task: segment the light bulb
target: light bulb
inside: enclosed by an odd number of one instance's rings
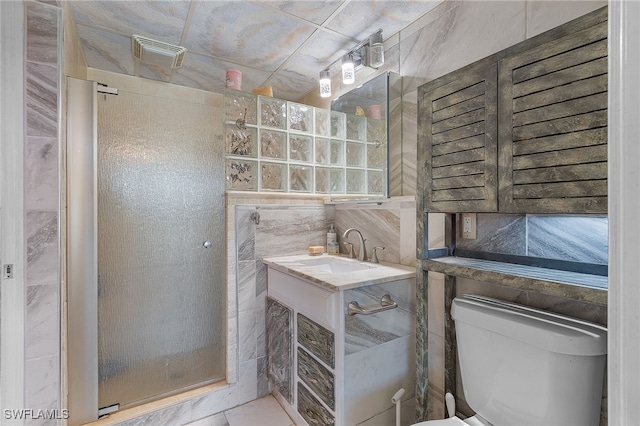
[[[325,70],[320,72],[319,86],[320,92],[320,97],[331,97],[331,78],[329,70]]]
[[[355,66],[350,52],[349,54],[344,56],[342,60],[342,74],[343,84],[353,84],[355,81]]]

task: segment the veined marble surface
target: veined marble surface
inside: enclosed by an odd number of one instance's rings
[[[380,297],[386,294],[390,295],[393,301],[399,304],[397,308],[370,315],[358,315],[350,316],[345,311],[345,354],[350,355],[363,350],[410,335],[415,333],[415,280],[405,280],[401,282],[392,282],[349,290],[345,291],[345,303],[355,301],[363,307],[380,305]]]
[[[403,279],[415,277],[415,268],[402,265],[383,262],[379,264],[374,264],[340,256],[331,256],[324,254],[320,256],[299,255],[280,257],[263,258],[263,262],[272,267],[282,272],[291,274],[334,291],[349,289]],[[356,266],[360,265],[366,268],[347,273],[336,273],[328,271],[320,265],[308,265],[302,262],[311,259],[342,262]]]

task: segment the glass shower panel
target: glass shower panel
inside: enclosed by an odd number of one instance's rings
[[[221,108],[119,91],[120,95],[98,98],[98,285],[99,407],[120,404],[120,408],[139,404],[195,386],[224,379],[226,370],[226,290],[224,200],[224,145]],[[205,241],[211,241],[211,249],[205,248]]]

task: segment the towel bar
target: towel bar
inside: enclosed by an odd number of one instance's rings
[[[386,294],[381,298],[379,307],[366,308],[362,308],[357,302],[353,301],[349,302],[348,307],[347,313],[351,316],[359,314],[366,315],[374,314],[380,312],[396,308],[398,306],[397,303],[392,300],[390,294]]]

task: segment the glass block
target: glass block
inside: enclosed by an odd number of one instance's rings
[[[290,161],[312,162],[313,139],[311,136],[291,134],[289,136],[289,143]]]
[[[315,164],[330,164],[330,140],[328,139],[320,138],[316,137],[315,142]]]
[[[330,161],[332,165],[344,165],[344,142],[340,140],[331,140],[330,153]]]
[[[261,129],[260,132],[260,153],[261,157],[279,159],[286,161],[287,159],[287,133],[283,132]]]
[[[227,154],[236,156],[257,157],[257,128],[252,128],[240,129],[236,126],[230,124],[226,126],[226,150]]]
[[[355,166],[364,167],[365,163],[366,155],[366,148],[365,144],[361,143],[353,142],[346,142],[346,166]]]
[[[330,168],[315,167],[315,193],[330,193]]]
[[[367,190],[368,194],[375,194],[384,195],[384,175],[382,171],[373,171],[369,170],[367,173]]]
[[[257,125],[257,95],[234,90],[225,90],[225,121],[231,121],[244,120],[246,124]]]
[[[287,188],[287,165],[275,163],[261,162],[260,168],[261,170],[261,184],[260,186],[262,190],[282,191],[286,192]]]
[[[290,191],[299,192],[311,192],[313,187],[312,178],[313,168],[309,166],[305,166],[289,165],[289,179],[290,183],[289,187]]]
[[[256,169],[257,171],[257,162],[231,159],[227,159],[225,162],[226,182],[226,190],[240,190],[257,191],[258,187]]]
[[[364,170],[346,169],[346,193],[365,193],[365,174]]]
[[[344,187],[345,189],[344,178],[344,169],[332,168],[330,172],[331,189],[331,193],[336,194],[344,194],[345,192]]]
[[[289,129],[307,133],[313,133],[313,112],[314,108],[306,105],[290,102],[288,102],[289,108],[289,115],[288,119],[289,125]]]
[[[362,141],[366,141],[367,133],[367,118],[350,114],[346,116],[346,138],[352,140]]]
[[[345,137],[345,128],[346,114],[341,112],[335,111],[331,111],[331,135],[333,138],[344,139]]]
[[[320,136],[331,137],[331,111],[323,109],[317,108],[315,110],[315,135]]]
[[[377,169],[384,169],[386,163],[387,155],[386,149],[386,145],[382,144],[367,144],[367,167]]]
[[[367,119],[367,141],[373,143],[386,143],[387,141],[386,125],[384,120],[377,120]]]
[[[278,128],[286,130],[286,102],[284,101],[268,97],[259,96],[260,114],[260,124],[263,126]]]

